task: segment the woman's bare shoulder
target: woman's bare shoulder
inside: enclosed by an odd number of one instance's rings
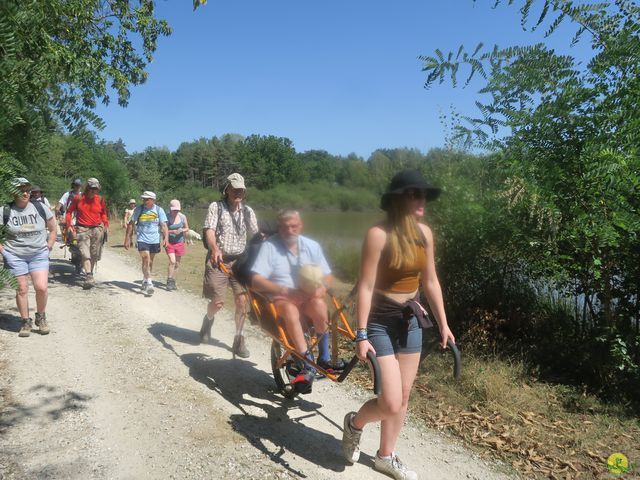
[[[372,226],[368,229],[365,240],[368,244],[377,245],[384,245],[386,241],[387,235],[384,225],[379,223]]]
[[[433,238],[433,234],[431,229],[427,224],[421,223],[419,221],[418,225],[428,242],[432,242]]]

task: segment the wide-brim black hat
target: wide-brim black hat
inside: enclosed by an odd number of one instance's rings
[[[401,195],[410,190],[421,190],[425,192],[425,200],[430,201],[437,199],[441,193],[441,189],[432,185],[423,177],[419,171],[411,169],[407,169],[396,174],[392,179],[386,191],[381,198],[381,208],[387,211],[391,204],[391,198],[395,195]]]

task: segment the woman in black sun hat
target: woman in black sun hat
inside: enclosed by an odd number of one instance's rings
[[[431,229],[421,221],[425,212],[425,202],[435,200],[441,190],[428,183],[417,170],[404,170],[394,176],[381,200],[381,208],[387,212],[387,220],[368,229],[363,246],[357,305],[357,317],[356,354],[363,361],[369,351],[376,355],[381,371],[381,392],[379,396],[366,402],[358,412],[349,412],[344,418],[343,451],[346,461],[353,464],[359,459],[359,443],[364,425],[381,421],[380,445],[375,457],[374,468],[400,480],[414,480],[418,478],[416,472],[409,470],[394,451],[406,414],[409,397],[418,370],[422,341],[422,329],[431,326],[424,309],[419,303],[419,285],[422,281],[423,290],[440,328],[442,347],[446,346],[448,339],[455,341],[447,323],[442,293],[435,269],[433,235]]]

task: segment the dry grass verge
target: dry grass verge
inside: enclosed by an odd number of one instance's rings
[[[589,478],[640,478],[640,423],[638,419],[625,416],[619,407],[605,405],[595,398],[564,386],[545,384],[529,377],[522,365],[509,363],[499,360],[481,360],[468,355],[463,357],[463,371],[460,381],[456,383],[450,376],[450,361],[447,356],[431,355],[422,364],[411,401],[410,410],[412,416],[428,425],[462,438],[467,445],[489,457],[497,458],[509,464],[526,478],[580,479]],[[629,472],[615,476],[610,473],[607,466],[607,458],[616,451],[625,454],[633,466]],[[357,381],[367,388],[371,386],[367,371],[360,369]]]

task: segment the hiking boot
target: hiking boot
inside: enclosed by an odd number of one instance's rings
[[[50,330],[48,324],[46,320],[46,315],[44,312],[40,313],[36,312],[35,317],[35,325],[40,328],[39,329],[39,333],[42,335],[50,334]]]
[[[303,394],[308,394],[312,392],[312,386],[316,373],[306,368],[301,371],[291,383],[294,388],[298,393]]]
[[[88,273],[90,274],[87,274],[84,282],[82,286],[83,289],[87,290],[93,288],[95,285],[95,281],[92,274]]]
[[[343,359],[339,358],[334,362],[328,360],[318,359],[318,366],[330,373],[332,372],[343,371],[347,365]]]
[[[396,454],[392,452],[392,455],[388,457],[381,457],[376,453],[374,464],[374,469],[382,473],[384,473],[392,477],[397,480],[417,480],[418,478],[417,473],[408,469],[406,465],[402,462]]]
[[[32,320],[33,319],[29,318],[27,319],[22,319],[21,327],[19,333],[19,337],[29,337],[32,329]]]
[[[200,343],[209,343],[211,339],[211,329],[214,321],[213,317],[210,321],[205,313],[199,335],[200,335]],[[234,344],[235,346],[235,341]]]
[[[177,290],[177,288],[176,283],[174,278],[168,278],[166,283],[166,287],[168,291]]]
[[[343,455],[346,461],[352,464],[356,463],[359,459],[360,453],[360,439],[362,434],[362,430],[355,429],[351,423],[353,418],[356,414],[356,412],[350,412],[345,415],[343,423],[343,430],[342,445]]]
[[[245,339],[243,335],[235,335],[232,350],[233,355],[234,359],[237,356],[241,358],[247,358],[251,355],[245,344]]]

